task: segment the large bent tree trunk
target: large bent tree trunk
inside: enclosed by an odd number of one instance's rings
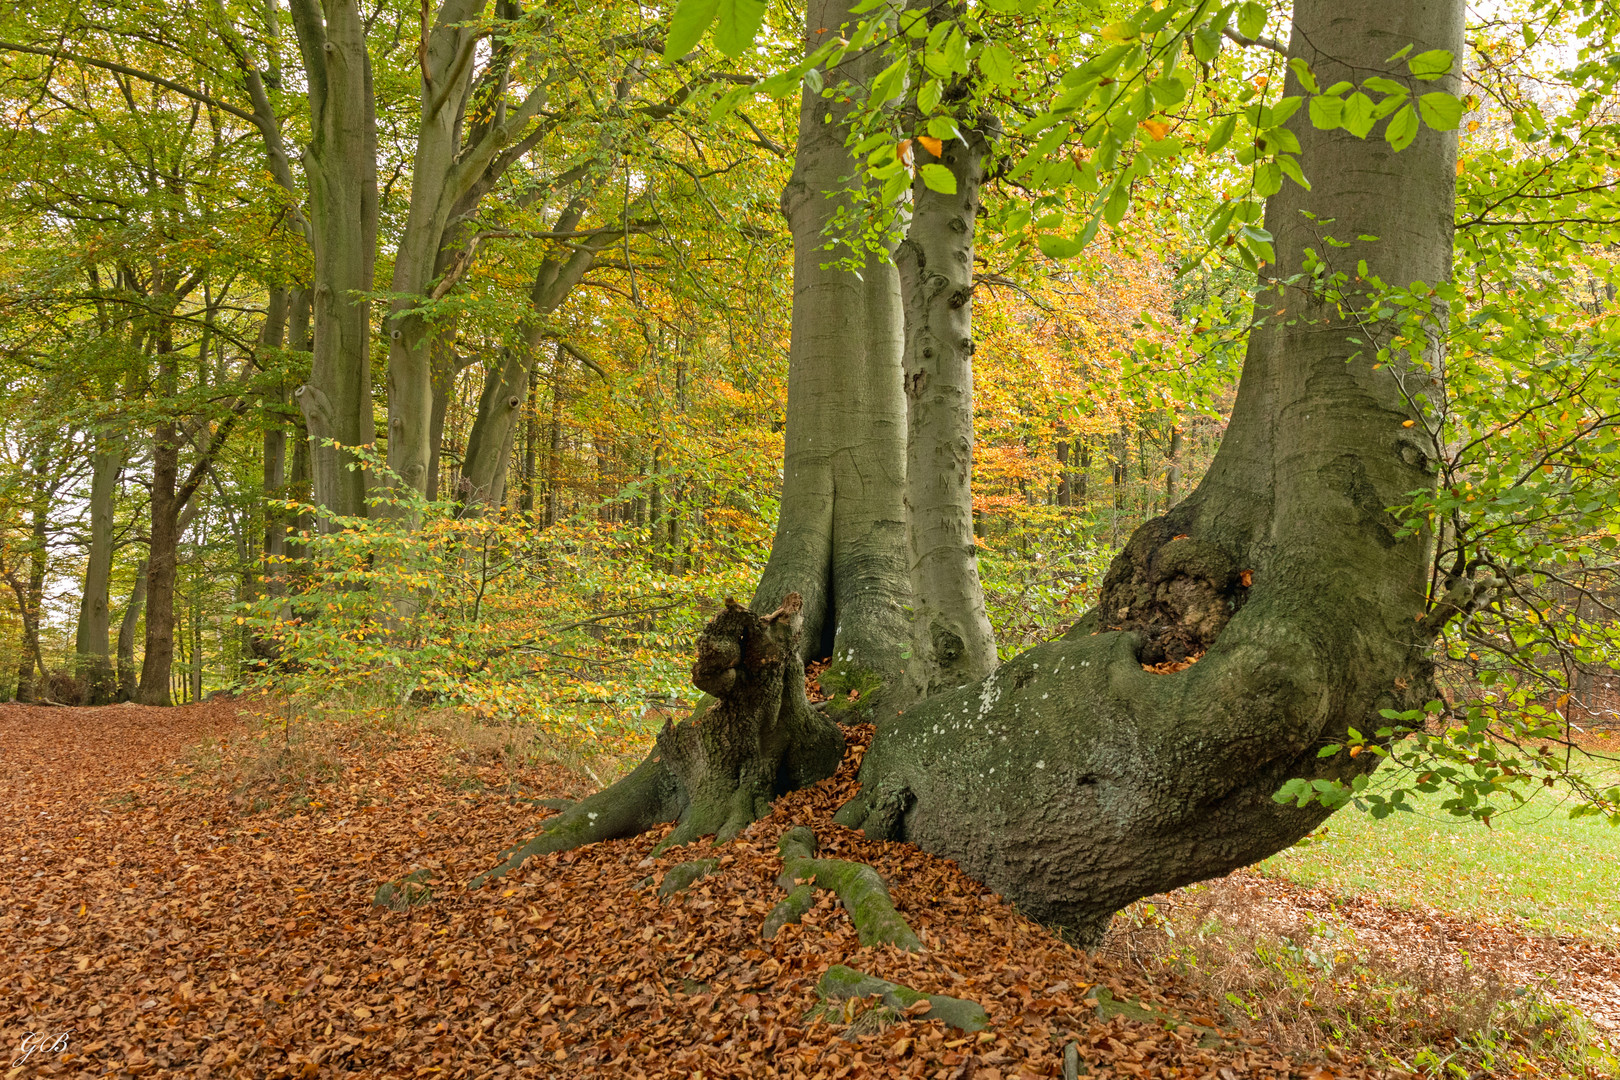
[[[1376,365],[1371,337],[1388,338],[1389,327],[1354,322],[1317,286],[1284,285],[1305,268],[1310,248],[1346,275],[1347,309],[1358,299],[1357,259],[1388,284],[1437,283],[1450,275],[1455,137],[1427,129],[1398,157],[1377,130],[1366,140],[1311,128],[1300,111],[1293,124],[1313,191],[1290,185],[1267,205],[1280,265],[1257,306],[1266,325],[1252,334],[1232,424],[1207,478],[1186,501],[1138,530],[1105,577],[1099,605],[1062,640],[1026,652],[979,683],[927,701],[880,730],[861,768],[862,793],[839,813],[845,823],[946,856],[1033,915],[1094,942],[1114,912],[1138,897],[1228,872],[1286,847],[1318,825],[1326,810],[1277,804],[1271,796],[1289,777],[1345,777],[1376,756],[1316,758],[1349,727],[1377,728],[1380,708],[1409,709],[1432,694],[1431,669],[1417,618],[1425,609],[1427,537],[1404,534],[1386,509],[1435,481],[1422,446],[1406,426],[1417,414],[1401,392],[1402,363]],[[1322,86],[1392,68],[1386,59],[1405,46],[1461,52],[1463,13],[1461,0],[1300,0],[1290,53],[1308,62]],[[1208,650],[1198,663],[1171,675],[1143,667]]]
[[[865,712],[883,688],[900,689],[910,633],[906,612],[910,599],[904,498],[907,418],[901,368],[902,338],[899,283],[895,265],[881,253],[867,255],[858,274],[837,264],[852,255],[842,244],[828,249],[828,226],[846,203],[842,189],[862,170],[845,145],[850,104],[804,89],[794,172],[781,200],[796,247],[782,505],[770,559],[754,598],[754,610],[769,610],[791,591],[804,595],[805,657],[832,655],[833,664],[820,680],[839,708]],[[806,50],[813,51],[841,27],[859,20],[848,13],[853,0],[810,0],[807,12]],[[868,82],[882,65],[882,53],[874,48],[829,71],[824,85]]]

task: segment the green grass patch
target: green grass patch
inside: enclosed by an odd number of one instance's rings
[[[1567,799],[1545,790],[1523,806],[1497,814],[1489,828],[1439,809],[1443,794],[1409,796],[1418,809],[1378,821],[1352,808],[1336,813],[1309,844],[1285,851],[1257,865],[1260,872],[1344,895],[1370,894],[1394,906],[1426,906],[1497,920],[1515,921],[1540,932],[1577,933],[1601,940],[1620,939],[1620,830],[1597,818],[1569,819]]]

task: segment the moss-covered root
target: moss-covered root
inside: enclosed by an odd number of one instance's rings
[[[528,841],[502,853],[500,863],[476,876],[469,884],[471,890],[504,876],[534,856],[569,850],[598,841],[638,835],[656,825],[676,819],[684,805],[672,774],[656,757],[650,757],[617,783],[592,795],[547,820],[541,832]]]
[[[908,951],[921,951],[921,940],[895,909],[883,878],[870,866],[857,862],[815,858],[816,843],[813,831],[800,825],[785,833],[778,842],[784,868],[778,882],[790,895],[767,916],[762,932],[766,939],[773,938],[783,925],[798,921],[810,907],[812,898],[801,882],[813,881],[816,887],[832,891],[838,896],[855,926],[861,945],[891,944]]]
[[[832,1003],[880,995],[883,1005],[893,1014],[885,1019],[898,1019],[918,1003],[926,1001],[930,1007],[927,1011],[909,1014],[926,1019],[937,1019],[964,1032],[978,1032],[988,1027],[988,1016],[982,1007],[974,1002],[944,995],[926,994],[875,976],[869,975],[843,965],[834,965],[820,978],[816,989],[823,1002],[822,1008],[830,1015],[834,1013]]]
[[[789,924],[798,923],[814,904],[815,887],[812,883],[792,887],[789,891],[788,896],[778,903],[767,916],[762,927],[762,937],[766,940],[772,940],[783,927]]]
[[[688,889],[699,880],[714,872],[720,866],[720,860],[716,858],[704,858],[681,863],[673,867],[665,873],[657,891],[660,898],[664,899]]]

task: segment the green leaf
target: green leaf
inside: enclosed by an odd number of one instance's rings
[[[1404,96],[1409,92],[1405,86],[1393,80],[1380,76],[1372,76],[1363,81],[1363,89],[1387,95],[1391,94]]]
[[[675,60],[687,54],[697,45],[715,17],[721,0],[679,0],[673,13],[667,34],[664,55],[665,60]]]
[[[1302,88],[1309,94],[1318,94],[1320,90],[1314,75],[1307,62],[1297,57],[1289,60],[1289,67],[1299,81]]]
[[[1250,39],[1256,39],[1264,29],[1266,18],[1266,10],[1261,4],[1253,2],[1247,2],[1240,5],[1237,14],[1237,27],[1240,34]]]
[[[1311,185],[1301,170],[1296,157],[1286,154],[1280,154],[1276,160],[1278,166],[1284,174],[1305,190],[1311,190]]]
[[[1309,116],[1314,127],[1323,130],[1334,130],[1342,126],[1345,103],[1341,99],[1331,96],[1322,95],[1312,97],[1310,101]]]
[[[993,44],[983,50],[978,59],[981,70],[987,79],[994,85],[1010,87],[1016,83],[1013,54],[1005,45]]]
[[[1424,124],[1436,130],[1453,130],[1459,126],[1464,111],[1462,103],[1456,96],[1446,92],[1437,91],[1422,95],[1419,99],[1419,106]]]
[[[1374,102],[1365,94],[1358,92],[1353,94],[1344,102],[1343,127],[1357,138],[1364,138],[1371,130],[1374,124]]]
[[[1110,225],[1118,225],[1129,206],[1130,198],[1129,185],[1117,180],[1104,208],[1103,215]]]
[[[1051,259],[1066,259],[1071,258],[1080,253],[1084,245],[1078,238],[1067,237],[1054,234],[1038,234],[1037,239],[1037,244],[1042,253]]]
[[[1334,756],[1342,750],[1342,744],[1329,744],[1318,751],[1318,757],[1322,758]]]
[[[734,58],[751,48],[762,25],[766,8],[766,0],[719,0],[718,17],[714,38],[715,47],[725,56]]]
[[[1437,80],[1450,72],[1454,62],[1453,54],[1446,50],[1434,49],[1413,56],[1408,62],[1409,69],[1415,78],[1426,81]]]
[[[1238,116],[1234,113],[1219,121],[1213,130],[1205,148],[1208,153],[1217,152],[1229,142],[1235,130]]]
[[[930,163],[920,166],[919,173],[923,181],[928,188],[934,191],[946,194],[955,194],[957,190],[956,179],[949,169],[939,163]]]
[[[1222,39],[1218,28],[1207,24],[1195,30],[1191,40],[1191,46],[1195,59],[1204,64],[1210,64],[1218,55]]]
[[[1394,150],[1398,152],[1408,147],[1414,140],[1421,126],[1416,113],[1411,105],[1407,104],[1397,112],[1386,127],[1386,138]]]

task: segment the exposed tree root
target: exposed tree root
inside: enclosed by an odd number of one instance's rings
[[[703,878],[714,872],[720,866],[720,860],[716,858],[704,858],[681,863],[666,872],[658,888],[660,898],[667,899],[671,896],[684,891]]]
[[[940,1020],[952,1027],[967,1032],[978,1032],[988,1027],[989,1021],[985,1010],[975,1002],[943,995],[927,994],[842,965],[833,965],[819,980],[816,989],[823,1002],[818,1009],[825,1018],[843,1015],[832,1003],[881,995],[882,1005],[875,1018],[869,1013],[862,1018],[865,1025],[882,1026],[908,1015]],[[929,1009],[912,1011],[921,1002],[927,1002]],[[852,1029],[851,1035],[860,1033]]]
[[[777,844],[785,865],[778,882],[789,894],[767,917],[761,935],[770,940],[786,924],[798,922],[813,904],[813,887],[834,891],[853,920],[861,945],[890,944],[908,951],[921,951],[922,942],[894,906],[883,878],[870,866],[857,862],[815,858],[816,841],[812,830],[801,825],[785,832]]]
[[[791,593],[778,610],[761,618],[733,600],[705,627],[698,639],[692,682],[707,695],[689,718],[663,729],[651,754],[621,781],[571,806],[549,820],[540,835],[503,853],[500,864],[472,879],[471,888],[505,875],[533,856],[573,849],[593,842],[632,836],[672,820],[677,826],[657,847],[656,852],[713,834],[719,842],[729,840],[767,813],[774,797],[833,775],[844,752],[844,737],[838,726],[811,708],[804,692],[804,669],[798,653],[801,600]]]

